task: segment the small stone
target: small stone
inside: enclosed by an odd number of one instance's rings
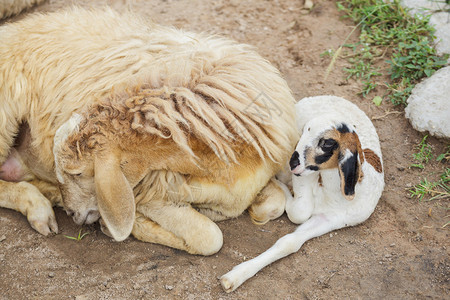
[[[165,289],[168,290],[173,290],[174,287],[170,285],[165,285]]]
[[[6,238],[6,237],[7,236],[3,235],[1,236],[0,237],[0,242],[4,241]]]
[[[448,115],[449,108],[448,95],[450,92],[450,66],[441,69],[415,86],[411,92],[411,96],[407,99],[408,105],[405,109],[405,115],[415,129],[422,132],[427,131],[432,135],[439,137],[450,138],[450,119]]]
[[[54,278],[55,277],[55,273],[54,272],[50,272],[48,275],[49,278]]]
[[[389,245],[391,246],[389,247],[393,247],[397,244],[393,243]]]

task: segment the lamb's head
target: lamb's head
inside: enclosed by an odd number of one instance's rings
[[[121,169],[121,152],[100,142],[98,136],[86,135],[86,119],[80,115],[75,114],[60,127],[55,134],[53,151],[55,159],[55,169],[63,199],[63,205],[68,214],[72,216],[75,222],[80,225],[84,223],[89,224],[95,222],[101,217],[110,233],[115,240],[120,241],[128,237],[132,230],[135,214],[135,203],[132,189]]]
[[[330,169],[338,168],[341,182],[341,192],[348,201],[354,198],[356,184],[362,177],[361,164],[364,159],[359,138],[354,129],[351,125],[341,122],[333,121],[333,118],[328,116],[322,116],[313,119],[305,124],[301,138],[290,160],[290,164],[291,172],[297,176],[306,176],[316,171]]]

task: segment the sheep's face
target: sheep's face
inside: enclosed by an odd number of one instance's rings
[[[87,125],[88,121],[79,115],[74,115],[57,130],[54,139],[55,170],[59,182],[63,200],[63,205],[69,215],[71,215],[77,224],[92,223],[101,218],[109,234],[117,241],[121,241],[128,237],[133,227],[135,215],[135,206],[133,190],[122,169],[121,163],[122,151],[115,148],[103,138],[88,134],[91,127]],[[131,171],[141,169],[141,173],[136,175],[142,177],[144,168],[138,168],[137,163],[130,163],[127,169]],[[79,134],[79,126],[87,126],[82,130],[93,139],[86,140]],[[83,143],[87,143],[85,148],[78,146]],[[139,182],[139,178],[132,182]]]
[[[334,122],[328,118],[323,117],[313,119],[305,124],[301,138],[290,160],[290,164],[291,172],[297,176],[305,176],[317,171],[328,169],[338,168],[341,179],[341,186],[344,196],[349,200],[353,198],[354,194],[354,187],[356,183],[361,177],[360,159],[363,157],[360,142],[358,136],[352,126],[347,124]]]
[[[93,159],[88,156],[83,156],[81,160],[77,155],[66,143],[68,136],[74,133],[78,130],[78,126],[81,119],[80,115],[74,114],[71,119],[58,129],[55,135],[54,144],[55,170],[59,183],[63,201],[63,205],[68,215],[72,216],[76,224],[80,225],[85,223],[90,224],[98,220],[100,216],[98,209],[95,190]]]

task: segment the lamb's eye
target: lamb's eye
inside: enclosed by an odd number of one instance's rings
[[[321,151],[327,152],[331,151],[337,148],[337,141],[333,139],[327,139],[321,138],[319,141],[318,146],[323,150]]]

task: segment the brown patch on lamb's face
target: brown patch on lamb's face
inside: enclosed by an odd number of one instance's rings
[[[350,153],[354,155],[358,154],[358,155],[362,162],[364,158],[358,135],[344,124],[342,124],[335,128],[325,131],[318,139],[316,148],[307,148],[305,158],[306,156],[307,167],[314,169],[316,166],[318,170],[332,169],[338,167],[339,161],[341,160]]]
[[[361,163],[363,162],[364,158],[359,138],[355,131],[350,127],[343,123],[329,129],[323,130],[326,125],[324,121],[319,119],[306,124],[304,131],[296,150],[291,159],[290,164],[292,172],[297,176],[304,176],[315,171],[338,168],[340,176],[342,193],[350,201],[354,196],[354,190],[356,183],[362,179]]]

